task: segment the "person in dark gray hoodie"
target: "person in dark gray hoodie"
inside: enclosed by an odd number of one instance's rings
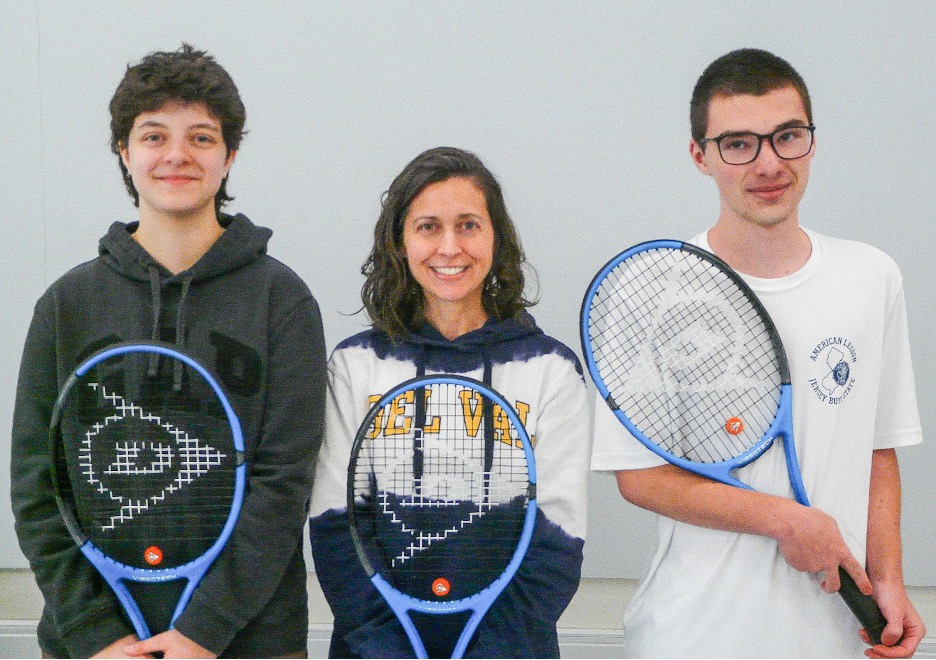
[[[44,655],[55,657],[118,657],[162,653],[167,657],[305,657],[308,629],[306,570],[301,547],[315,460],[324,427],[325,344],[319,307],[306,285],[292,270],[265,253],[271,230],[254,225],[246,216],[222,214],[227,178],[243,134],[245,112],[233,81],[211,56],[185,45],[177,51],[152,53],[128,69],[111,102],[112,147],[140,216],[136,222],[114,223],[100,241],[98,257],[73,269],[53,283],[37,303],[22,358],[13,424],[11,482],[17,536],[46,601],[37,632]],[[243,508],[231,538],[172,629],[139,642],[116,597],[72,540],[57,509],[51,479],[47,437],[53,403],[68,374],[95,350],[129,339],[169,342],[204,365],[223,386],[243,427],[249,476]],[[178,594],[148,587],[133,592],[146,617],[168,623]]]

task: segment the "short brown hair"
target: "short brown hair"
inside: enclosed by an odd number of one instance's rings
[[[245,110],[236,86],[228,73],[206,52],[197,50],[185,42],[178,51],[151,52],[136,65],[129,66],[109,105],[111,117],[111,149],[117,156],[126,187],[135,204],[139,206],[139,195],[123,162],[119,157],[120,149],[126,146],[135,120],[141,113],[156,111],[168,102],[201,103],[221,123],[222,133],[228,155],[237,150],[244,134]],[[226,176],[215,198],[216,211],[220,211],[222,205],[233,198],[226,193]]]
[[[706,136],[709,106],[712,99],[718,96],[731,96],[743,94],[759,96],[787,86],[795,87],[800,96],[806,112],[808,122],[812,124],[811,102],[805,82],[796,70],[785,60],[767,51],[747,48],[733,51],[717,59],[706,68],[695,85],[690,104],[691,136],[697,142],[701,142]]]

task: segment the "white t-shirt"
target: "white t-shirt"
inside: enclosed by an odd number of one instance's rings
[[[743,276],[764,305],[778,329],[790,366],[793,394],[794,435],[805,488],[813,504],[835,517],[848,545],[860,562],[865,558],[870,471],[872,450],[918,444],[922,439],[909,346],[902,279],[896,264],[882,252],[865,244],[808,233],[813,251],[805,266],[790,276],[770,280]],[[623,615],[626,657],[859,657],[864,647],[856,633],[860,626],[839,596],[824,593],[819,575],[798,572],[786,563],[772,539],[693,526],[659,516],[657,549],[647,574]],[[651,467],[664,462],[630,435],[601,399],[597,399],[592,470],[605,471]],[[783,449],[778,444],[757,460],[736,472],[739,479],[760,491],[791,497]],[[690,241],[709,251],[707,233]]]

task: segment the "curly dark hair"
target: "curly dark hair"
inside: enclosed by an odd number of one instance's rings
[[[129,66],[109,105],[111,117],[111,151],[116,154],[126,187],[136,206],[139,206],[139,195],[120,156],[120,150],[127,145],[134,121],[142,113],[156,111],[169,102],[200,103],[220,121],[228,156],[238,149],[245,130],[246,114],[236,86],[229,74],[208,54],[184,43],[178,51],[153,52],[144,57],[137,65]],[[227,194],[225,177],[215,198],[215,208],[218,213],[222,205],[234,198]]]
[[[491,270],[485,278],[482,295],[482,304],[489,317],[498,320],[510,318],[522,319],[524,309],[537,303],[524,297],[525,280],[523,270],[527,266],[520,241],[506,208],[501,187],[493,175],[475,154],[452,147],[438,147],[424,152],[411,161],[394,180],[382,198],[382,210],[374,230],[374,245],[361,270],[366,277],[361,295],[364,306],[374,326],[394,339],[401,338],[424,322],[424,294],[412,275],[404,255],[403,234],[405,219],[411,203],[428,185],[454,178],[466,178],[475,183],[483,193],[494,231],[494,252]]]
[[[691,136],[697,143],[704,139],[707,128],[709,106],[712,99],[717,96],[731,96],[743,94],[761,96],[775,90],[790,86],[794,87],[801,97],[808,120],[812,125],[812,113],[809,93],[802,77],[787,61],[765,50],[746,48],[736,50],[719,57],[706,68],[695,85],[690,104]]]

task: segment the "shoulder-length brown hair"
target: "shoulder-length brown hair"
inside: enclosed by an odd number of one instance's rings
[[[424,152],[411,161],[394,180],[382,198],[382,210],[374,230],[374,245],[362,268],[366,280],[362,290],[362,302],[374,326],[396,339],[404,336],[424,322],[424,296],[421,288],[412,275],[404,255],[403,235],[404,221],[412,202],[427,185],[458,177],[471,180],[483,191],[494,232],[494,251],[492,267],[485,280],[482,295],[482,304],[489,317],[497,320],[520,318],[522,310],[536,303],[524,297],[525,281],[523,271],[525,257],[516,231],[507,211],[500,185],[478,157],[467,151],[450,147],[438,147]]]

